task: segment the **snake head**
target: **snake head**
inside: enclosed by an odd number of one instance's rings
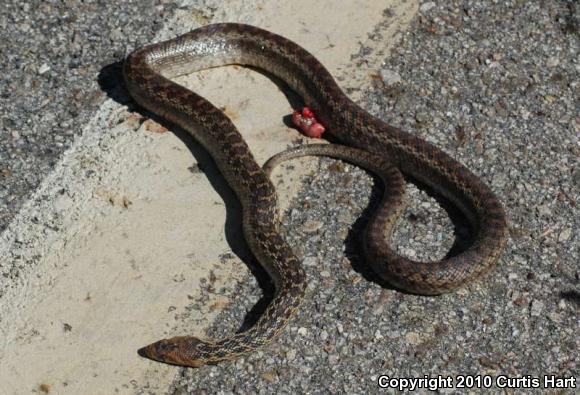
[[[196,337],[175,337],[168,339],[164,339],[151,344],[138,350],[138,354],[142,356],[157,361],[177,365],[195,367],[199,367],[208,363],[202,357],[202,353],[198,345],[205,343]]]

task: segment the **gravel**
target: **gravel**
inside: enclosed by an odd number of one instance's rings
[[[308,294],[298,316],[276,342],[252,355],[215,366],[183,370],[170,391],[175,394],[194,393],[378,393],[378,376],[405,377],[483,375],[578,377],[579,244],[580,218],[577,207],[580,188],[579,107],[578,4],[565,1],[452,1],[424,2],[411,28],[404,34],[378,74],[388,77],[388,81],[377,81],[361,102],[370,112],[429,140],[466,164],[492,186],[506,206],[510,223],[510,240],[496,271],[454,293],[437,297],[422,297],[398,292],[381,283],[364,264],[357,237],[382,190],[365,171],[330,160],[321,160],[319,172],[305,180],[306,189],[282,218],[290,243],[303,260],[308,276]],[[410,204],[393,239],[400,253],[416,259],[437,259],[453,244],[453,225],[435,200],[411,185],[408,189]],[[214,339],[235,332],[262,294],[255,278],[251,277],[223,292],[232,301],[206,335]],[[466,390],[454,388],[440,392],[465,394]],[[201,308],[202,300],[193,302],[191,308]]]
[[[169,0],[93,1],[70,0],[60,1],[33,1],[5,0],[0,8],[0,56],[2,60],[0,78],[0,232],[4,229],[30,194],[51,169],[81,130],[106,96],[98,84],[98,74],[102,68],[124,58],[128,51],[150,41],[164,19],[175,6]]]

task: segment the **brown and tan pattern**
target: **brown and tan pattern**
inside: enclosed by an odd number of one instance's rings
[[[489,188],[464,166],[427,142],[391,126],[374,117],[353,103],[340,89],[324,66],[300,46],[280,36],[255,27],[237,24],[216,24],[203,27],[171,40],[139,49],[128,57],[123,68],[130,95],[143,107],[187,130],[211,155],[242,204],[244,235],[251,250],[273,279],[276,287],[276,295],[263,315],[251,329],[219,341],[207,341],[192,337],[178,337],[162,340],[142,349],[141,353],[150,358],[168,363],[196,367],[229,359],[251,352],[269,342],[278,335],[299,307],[305,291],[305,276],[299,262],[279,232],[275,190],[266,173],[256,162],[244,140],[231,121],[218,109],[202,97],[171,81],[173,77],[202,69],[232,64],[252,66],[272,74],[284,81],[303,98],[331,134],[345,146],[310,147],[293,150],[276,157],[266,165],[266,170],[291,157],[307,155],[327,155],[350,161],[377,172],[389,189],[367,229],[364,246],[368,262],[380,276],[397,287],[414,293],[437,294],[449,291],[484,273],[496,263],[505,246],[506,219],[502,206]],[[404,185],[401,173],[427,185],[456,205],[470,222],[475,236],[471,246],[459,254],[437,262],[414,262],[396,254],[388,242],[397,217],[401,210]]]

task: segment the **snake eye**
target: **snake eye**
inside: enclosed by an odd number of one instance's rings
[[[177,345],[172,343],[161,342],[157,344],[157,350],[156,350],[158,353],[165,354],[175,350],[177,347]]]

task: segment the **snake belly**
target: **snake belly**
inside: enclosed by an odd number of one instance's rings
[[[345,146],[336,150],[358,164],[357,156],[369,155],[389,163],[377,171],[387,174],[385,180],[402,189],[400,173],[427,185],[457,206],[469,221],[474,233],[473,243],[459,254],[436,262],[417,262],[398,255],[389,245],[389,237],[401,203],[398,195],[386,197],[367,227],[364,245],[367,262],[379,276],[397,287],[410,292],[424,294],[438,294],[452,290],[489,270],[498,260],[506,244],[506,218],[501,204],[490,189],[469,170],[433,145],[387,124],[359,107],[345,95],[322,64],[302,47],[276,34],[248,25],[225,23],[204,26],[170,40],[141,48],[129,55],[124,64],[123,72],[129,93],[140,106],[186,130],[207,150],[241,203],[243,219],[243,234],[251,251],[273,280],[276,290],[274,297],[265,311],[252,328],[221,340],[204,340],[190,335],[161,340],[141,349],[140,354],[155,360],[178,365],[195,367],[215,363],[249,353],[268,343],[278,335],[300,306],[305,292],[305,275],[300,263],[280,233],[277,212],[276,192],[266,173],[257,163],[240,133],[222,111],[202,97],[170,80],[175,77],[204,69],[234,64],[253,67],[278,77],[303,98],[332,136]]]

